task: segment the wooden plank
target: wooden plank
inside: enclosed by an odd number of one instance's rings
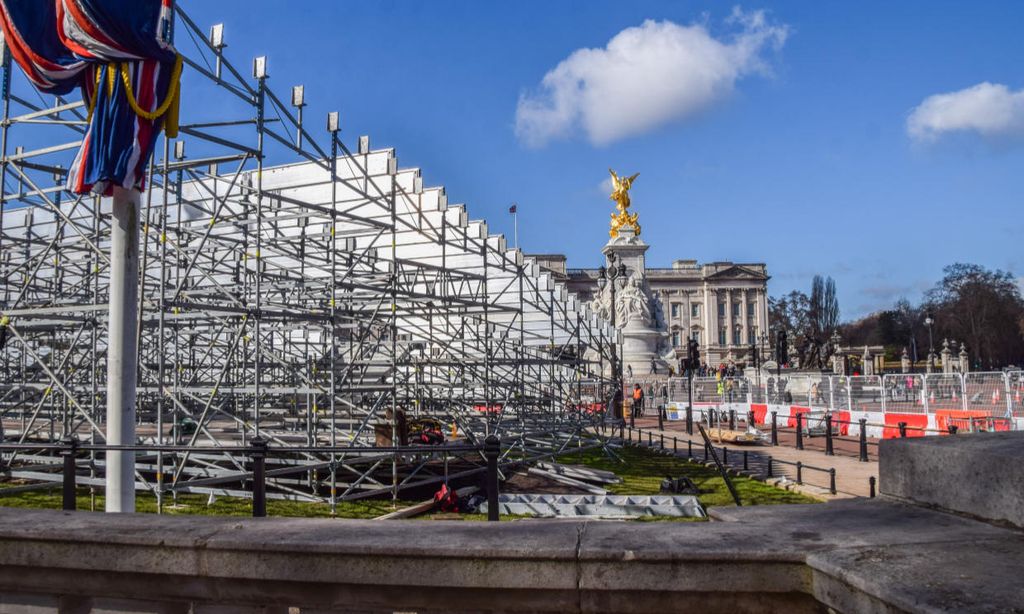
[[[394,519],[409,518],[432,510],[435,505],[435,501],[431,499],[374,518],[374,520],[389,520]],[[475,486],[469,486],[456,490],[457,496],[461,497],[470,495],[476,492],[479,488]]]

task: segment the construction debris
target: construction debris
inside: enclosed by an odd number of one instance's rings
[[[532,467],[527,472],[532,475],[543,476],[564,484],[574,487],[595,495],[603,495],[608,494],[607,490],[567,476],[558,473],[553,471]]]
[[[528,515],[545,518],[564,517],[586,517],[616,519],[637,518],[647,516],[659,516],[705,518],[706,513],[696,496],[688,495],[667,496],[663,495],[646,496],[628,495],[564,495],[512,494],[499,496],[500,514]],[[487,513],[488,507],[486,502],[480,506],[480,513]]]

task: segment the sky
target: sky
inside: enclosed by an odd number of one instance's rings
[[[901,297],[918,300],[953,262],[970,262],[1024,276],[1023,221],[1020,195],[1024,186],[1024,40],[1024,2],[768,2],[738,5],[715,2],[509,2],[387,1],[358,3],[305,0],[182,0],[181,4],[201,28],[224,22],[228,57],[245,68],[256,55],[268,55],[270,85],[283,94],[294,84],[305,84],[307,120],[320,127],[328,110],[340,112],[343,140],[353,149],[358,135],[369,135],[372,148],[394,147],[401,167],[421,167],[425,185],[445,185],[450,203],[465,203],[472,219],[484,219],[513,244],[512,202],[518,205],[518,242],[526,253],[565,253],[571,267],[598,266],[614,204],[608,199],[607,169],[640,174],[630,194],[650,249],[647,266],[669,266],[676,259],[767,263],[771,295],[809,289],[815,273],[835,278],[844,321],[890,306]],[[182,114],[187,122],[190,100],[186,90]]]

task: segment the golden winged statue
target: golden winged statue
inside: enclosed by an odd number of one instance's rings
[[[609,234],[612,239],[618,237],[620,229],[626,226],[633,227],[636,236],[640,236],[641,228],[638,222],[638,213],[629,213],[628,209],[631,204],[629,193],[633,182],[640,174],[636,173],[628,177],[620,177],[609,167],[609,172],[612,178],[613,190],[609,198],[616,202],[617,213],[611,213],[611,225]]]

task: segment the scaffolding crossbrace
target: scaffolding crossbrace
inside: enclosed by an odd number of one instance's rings
[[[591,427],[600,419],[615,386],[606,374],[620,335],[538,265],[449,200],[443,187],[424,187],[419,169],[399,167],[393,149],[371,150],[367,136],[352,151],[342,142],[334,114],[324,135],[302,122],[302,99],[282,102],[261,70],[248,79],[225,56],[220,34],[209,38],[177,7],[176,35],[186,68],[180,141],[163,140],[149,168],[147,189],[142,194],[137,402],[139,443],[184,446],[183,452],[138,453],[135,487],[162,498],[184,492],[246,496],[252,466],[237,450],[258,436],[274,447],[303,446],[305,451],[274,456],[268,475],[268,497],[325,502],[391,494],[448,478],[449,460],[470,471],[484,462],[468,452],[457,459],[424,448],[422,453],[372,452],[366,447],[396,445],[400,419],[435,418],[453,438],[477,445],[490,433],[504,438],[507,458],[530,459],[601,441]],[[40,98],[4,53],[2,68],[0,271],[2,438],[9,442],[55,442],[70,436],[99,445],[104,441],[110,199],[65,191],[66,165],[85,132],[86,108],[81,100]],[[3,454],[2,469],[10,477],[52,482],[60,480],[56,455],[41,450]],[[104,454],[93,451],[78,458],[82,484],[103,487]],[[184,143],[201,155],[187,158]]]

